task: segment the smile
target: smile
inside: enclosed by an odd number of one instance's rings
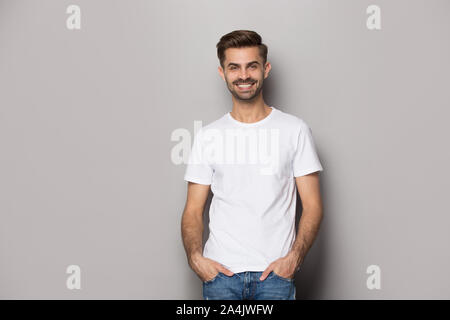
[[[244,91],[250,89],[255,83],[251,84],[247,84],[243,85],[245,84],[235,85],[240,89],[238,90]]]

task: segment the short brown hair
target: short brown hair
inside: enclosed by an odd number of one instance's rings
[[[246,30],[235,30],[221,37],[220,41],[216,44],[217,50],[217,54],[220,61],[222,68],[224,68],[225,56],[225,50],[229,48],[235,48],[250,47],[257,46],[259,49],[259,53],[263,60],[263,67],[267,60],[268,47],[262,43],[262,39],[260,35],[254,31]]]

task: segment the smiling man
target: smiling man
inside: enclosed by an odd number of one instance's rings
[[[187,198],[181,223],[182,237],[189,265],[203,282],[203,299],[258,300],[295,299],[296,290],[294,280],[295,274],[299,269],[317,234],[322,217],[322,203],[319,184],[319,171],[323,171],[312,137],[312,131],[304,120],[265,103],[263,99],[263,84],[272,67],[267,60],[267,47],[256,32],[245,30],[237,30],[223,36],[217,45],[217,51],[220,64],[218,71],[232,95],[233,109],[215,121],[200,129],[195,137],[184,178],[188,183]],[[210,210],[209,237],[202,251],[203,212],[210,189],[213,194]],[[303,209],[297,236],[295,232],[296,193],[298,189]],[[267,171],[267,162],[263,159],[276,159]],[[231,139],[236,143],[223,143]]]

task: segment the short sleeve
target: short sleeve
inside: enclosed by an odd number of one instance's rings
[[[212,182],[213,169],[208,162],[204,154],[204,146],[202,136],[203,132],[201,128],[198,133],[195,135],[193,144],[187,165],[184,177],[184,180],[206,185],[210,185]]]
[[[294,177],[302,176],[318,171],[323,171],[323,168],[320,162],[313,139],[312,135],[312,131],[310,127],[303,121],[302,122],[300,128],[296,150],[294,154],[293,163],[293,173]]]

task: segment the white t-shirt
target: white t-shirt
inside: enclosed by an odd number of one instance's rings
[[[185,173],[184,180],[211,186],[213,196],[210,208],[209,237],[204,247],[203,256],[217,261],[234,273],[246,271],[264,271],[269,264],[289,252],[295,239],[296,184],[295,177],[323,170],[316,151],[312,136],[312,131],[302,119],[271,106],[272,110],[264,119],[253,123],[244,123],[233,118],[229,112],[215,121],[201,128],[195,136]]]

